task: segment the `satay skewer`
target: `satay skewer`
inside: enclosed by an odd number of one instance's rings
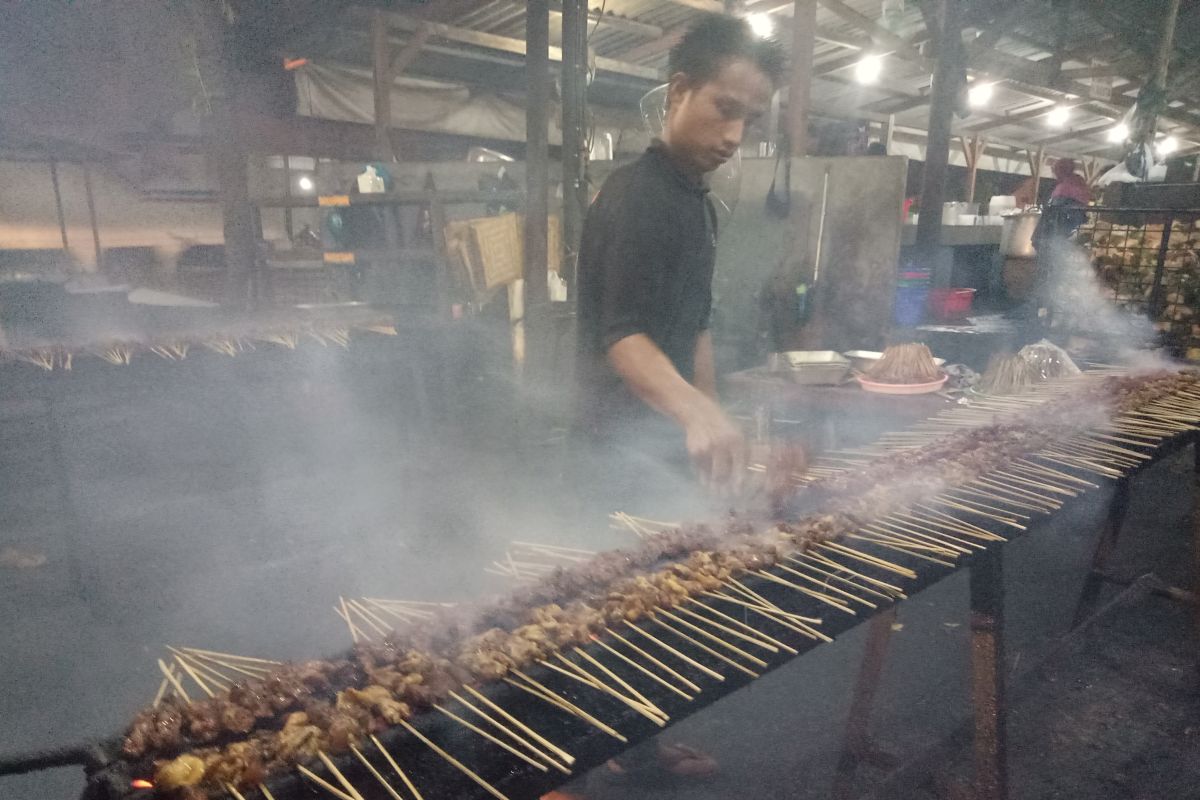
[[[345,790],[349,794],[357,800],[365,800],[357,789],[344,775],[328,755],[322,751],[318,750],[317,755],[331,773],[335,777]]]
[[[693,605],[719,617],[731,624],[746,630],[751,636],[759,638],[765,642],[770,644],[776,648],[792,655],[798,655],[799,651],[780,640],[775,638],[740,620],[692,597],[687,599]]]
[[[152,702],[152,707],[157,708],[161,703],[166,694],[168,688],[171,687],[171,681],[164,677]],[[172,663],[169,668],[173,671],[176,669]]]
[[[165,648],[175,656],[176,661],[185,661],[206,677],[207,681],[222,689],[227,689],[236,679],[224,674],[194,657],[190,657],[182,651],[169,645]]]
[[[659,639],[648,632],[634,625],[627,620],[621,620],[627,627],[656,644],[663,649],[687,663],[715,680],[722,682],[726,680],[724,676],[674,648]]]
[[[912,570],[896,564],[838,544],[834,542],[822,542],[815,545],[815,549],[830,550],[840,553],[851,558],[876,567],[882,568],[913,580],[917,579],[916,573]]]
[[[544,659],[538,661],[542,666],[567,678],[582,684],[611,697],[627,706],[634,711],[660,727],[665,726],[667,718],[663,715],[656,714],[651,707],[645,705],[635,699],[627,697],[611,687],[595,678],[577,665],[562,657],[558,652],[553,655],[567,665],[570,669],[561,667]]]
[[[618,685],[627,691],[634,697],[638,699],[642,705],[664,719],[664,723],[671,718],[660,708],[641,693],[633,686],[613,672],[601,662],[578,646],[572,649],[576,654],[587,661],[607,676]],[[582,665],[575,664],[576,669],[582,670]]]
[[[795,615],[760,604],[756,601],[750,601],[737,598],[718,592],[706,592],[707,595],[744,608],[798,634],[814,640],[819,640],[823,637],[805,622],[799,621]]]
[[[171,683],[172,687],[175,691],[186,703],[190,705],[192,701],[182,684],[176,676],[167,666],[163,659],[159,658],[157,662],[160,670],[168,681]]]
[[[216,664],[250,678],[256,679],[260,679],[271,673],[270,670],[245,664],[240,665],[219,660],[209,656],[198,655],[184,648],[194,659]]]
[[[832,592],[851,601],[865,606],[869,608],[877,608],[875,604],[853,593],[832,585],[827,581],[822,581],[808,574],[781,563],[776,563],[775,568],[820,587],[827,592]]]
[[[768,666],[767,662],[707,630],[685,620],[666,608],[657,608],[655,616],[663,616],[670,620],[723,647],[753,664],[764,669]]]
[[[449,763],[498,800],[509,800],[509,798],[456,759],[443,749],[426,737],[405,720],[400,720],[400,725]]]
[[[687,701],[691,701],[695,698],[636,661],[627,656],[606,643],[598,637],[591,636],[593,642],[630,666],[638,670],[667,690],[672,692]]]
[[[835,580],[845,585],[852,587],[857,591],[869,594],[889,602],[899,597],[904,597],[903,592],[899,595],[889,594],[874,588],[867,582],[861,583],[854,579],[816,565],[824,563],[812,559],[806,558],[801,555],[785,556],[786,560],[798,566],[811,571],[821,576],[827,580]],[[856,575],[858,574],[843,567],[837,567],[851,574]]]
[[[200,688],[209,698],[215,697],[215,693],[201,677],[182,659],[178,656],[175,656],[175,660],[186,673]]]
[[[434,704],[433,708],[499,747],[539,770],[543,772],[548,771],[548,766],[534,759],[482,729],[438,704]]]
[[[490,715],[452,690],[448,695],[465,708],[471,711],[544,762],[569,774],[569,770],[561,764],[559,759],[546,750],[536,746],[532,740],[519,734],[499,720]]]
[[[280,666],[283,662],[273,660],[232,654],[221,652],[189,647],[183,647],[180,649],[192,654],[199,654],[218,657],[227,660],[238,662],[249,662],[253,664],[264,664],[272,667],[276,666]]]
[[[791,650],[788,646],[779,641],[760,632],[752,627],[733,618],[708,605],[698,601],[693,597],[688,597],[685,601],[716,616],[722,617],[726,622],[719,622],[682,606],[676,606],[674,610],[679,613],[702,622],[750,644],[754,644],[759,647],[773,653],[777,653],[781,650]],[[737,626],[731,629],[730,624]],[[745,633],[737,628],[744,629]]]
[[[815,562],[831,569],[838,573],[844,572],[879,589],[893,598],[905,598],[906,594],[902,588],[857,571],[844,564],[830,558],[823,554],[807,550],[797,556],[807,561]]]
[[[371,734],[370,739],[402,781],[406,787],[413,795],[416,800],[424,800],[423,796],[394,758],[386,749],[376,735]]]
[[[394,800],[406,800],[396,790],[384,777],[354,744],[350,744],[350,748],[352,752],[357,758]]]
[[[361,632],[353,622],[350,617],[345,607],[344,598],[340,605],[334,605],[332,610],[347,624],[352,640],[352,644],[358,644],[361,638],[370,639],[370,637]]]
[[[525,682],[519,683],[509,678],[503,680],[515,687],[533,695],[557,707],[567,713],[575,715],[592,726],[624,743],[628,742],[627,738],[618,731],[551,690],[547,686],[524,673],[520,669],[513,668],[510,672]]]
[[[474,688],[470,686],[464,686],[466,690],[510,723],[527,734],[562,759],[563,763],[570,765],[575,762],[575,758],[569,753],[551,742],[514,717]]]
[[[354,599],[350,599],[346,602],[353,608],[365,619],[383,636],[388,636],[392,632],[393,626],[389,625],[386,620],[379,617],[361,602]]]
[[[695,647],[753,678],[760,677],[759,674],[699,641],[684,632],[674,628],[656,616],[649,617],[651,622],[685,640]]]
[[[754,574],[767,580],[787,587],[818,600],[836,609],[852,615],[856,613],[849,605],[836,598],[780,578],[764,570],[760,570]]]
[[[607,626],[604,629],[606,633],[669,675],[695,694],[700,694],[702,688],[651,654]]]
[[[302,775],[328,792],[341,800],[358,800],[358,799],[342,791],[320,777],[303,765],[297,765],[297,769]]]

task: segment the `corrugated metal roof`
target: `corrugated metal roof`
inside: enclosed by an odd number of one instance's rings
[[[894,111],[897,125],[924,129],[928,114],[929,62],[887,55],[884,77],[874,87],[854,84],[853,67],[860,51],[895,50],[894,40],[875,35],[870,26],[880,26],[915,45],[926,38],[923,19],[916,0],[841,0],[853,13],[840,15],[820,5],[812,97],[814,106],[823,113],[879,120]],[[1133,87],[1116,78],[1116,101],[1107,105],[1080,95],[1079,89],[1090,77],[1077,71],[1063,87],[1076,87],[1077,94],[991,77],[976,77],[996,83],[989,103],[956,124],[956,132],[1034,146],[1044,141],[1063,153],[1105,152],[1104,122],[1120,116],[1120,105],[1131,101],[1121,93]],[[605,18],[589,27],[589,46],[597,56],[664,69],[671,34],[699,18],[702,12],[676,0],[589,0],[589,9]],[[1113,61],[1131,53],[1129,42],[1144,34],[1133,32],[1128,37],[1113,29],[1113,19],[1129,13],[1119,0],[1089,0],[1076,6],[1068,27],[1061,32],[1067,38],[1063,69],[1086,69],[1099,54]],[[1055,39],[1061,34],[1055,6],[1026,3],[1002,36],[989,42],[994,62],[992,74],[1002,73],[1005,65],[1024,63],[1026,72],[1046,71]],[[525,32],[525,3],[518,0],[484,0],[455,18],[439,20],[455,27],[522,40]],[[790,3],[780,0],[746,0],[753,9],[772,11],[780,39],[790,48]],[[1057,102],[1073,106],[1070,119],[1063,128],[1053,128],[1036,109],[1050,110]],[[1185,10],[1180,24],[1200,30],[1200,5]],[[1188,129],[1188,145],[1200,146],[1200,117]],[[987,21],[974,21],[970,31],[989,37]],[[552,24],[552,42],[559,43],[556,20]],[[1194,47],[1184,32],[1181,47]],[[821,74],[839,64],[838,71]],[[894,13],[884,14],[885,3]]]

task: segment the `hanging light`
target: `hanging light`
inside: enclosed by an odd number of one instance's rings
[[[879,78],[882,72],[882,55],[871,54],[863,57],[855,66],[855,78],[858,83],[863,84],[871,84],[876,82]]]
[[[1119,144],[1123,143],[1128,139],[1130,132],[1128,125],[1124,123],[1119,123],[1108,131],[1107,138],[1110,143]]]
[[[1046,118],[1047,124],[1052,127],[1059,128],[1065,127],[1070,117],[1071,109],[1067,106],[1059,105],[1050,111]]]
[[[978,108],[985,106],[991,99],[993,95],[994,84],[990,83],[975,83],[970,88],[968,92],[968,102],[971,107]]]
[[[1168,136],[1157,143],[1157,152],[1160,157],[1164,158],[1179,149],[1179,140],[1174,136]]]
[[[315,185],[311,177],[307,175],[303,175],[298,179],[297,184],[299,189],[304,192],[311,192],[314,188]]]
[[[769,14],[760,12],[747,15],[745,19],[754,35],[761,39],[765,39],[769,38],[773,35],[775,26],[773,21]]]

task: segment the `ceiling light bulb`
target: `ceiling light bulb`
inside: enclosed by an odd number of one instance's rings
[[[752,13],[745,17],[746,21],[750,27],[753,34],[757,37],[763,39],[771,37],[774,32],[774,23],[770,16],[766,13]]]
[[[879,78],[882,72],[882,56],[878,55],[866,55],[857,64],[855,70],[855,77],[857,82],[861,84],[870,84],[876,82]]]
[[[1070,116],[1070,107],[1059,105],[1049,112],[1047,116],[1047,122],[1050,126],[1058,128],[1064,127],[1068,121]]]
[[[306,175],[300,177],[297,183],[301,191],[307,192],[312,191],[314,187],[314,183],[311,177]]]
[[[1123,123],[1119,123],[1108,131],[1107,137],[1109,142],[1116,144],[1124,143],[1128,139],[1130,131],[1128,125]]]
[[[984,106],[992,99],[994,83],[977,83],[972,85],[968,92],[968,101],[970,106],[977,108]]]
[[[1168,136],[1157,144],[1157,151],[1160,157],[1165,157],[1176,151],[1179,147],[1179,142],[1177,138],[1173,136]]]

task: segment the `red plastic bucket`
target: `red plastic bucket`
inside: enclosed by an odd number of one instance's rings
[[[935,288],[930,290],[929,301],[929,309],[932,317],[940,321],[949,321],[961,319],[969,315],[976,290],[972,288]]]

